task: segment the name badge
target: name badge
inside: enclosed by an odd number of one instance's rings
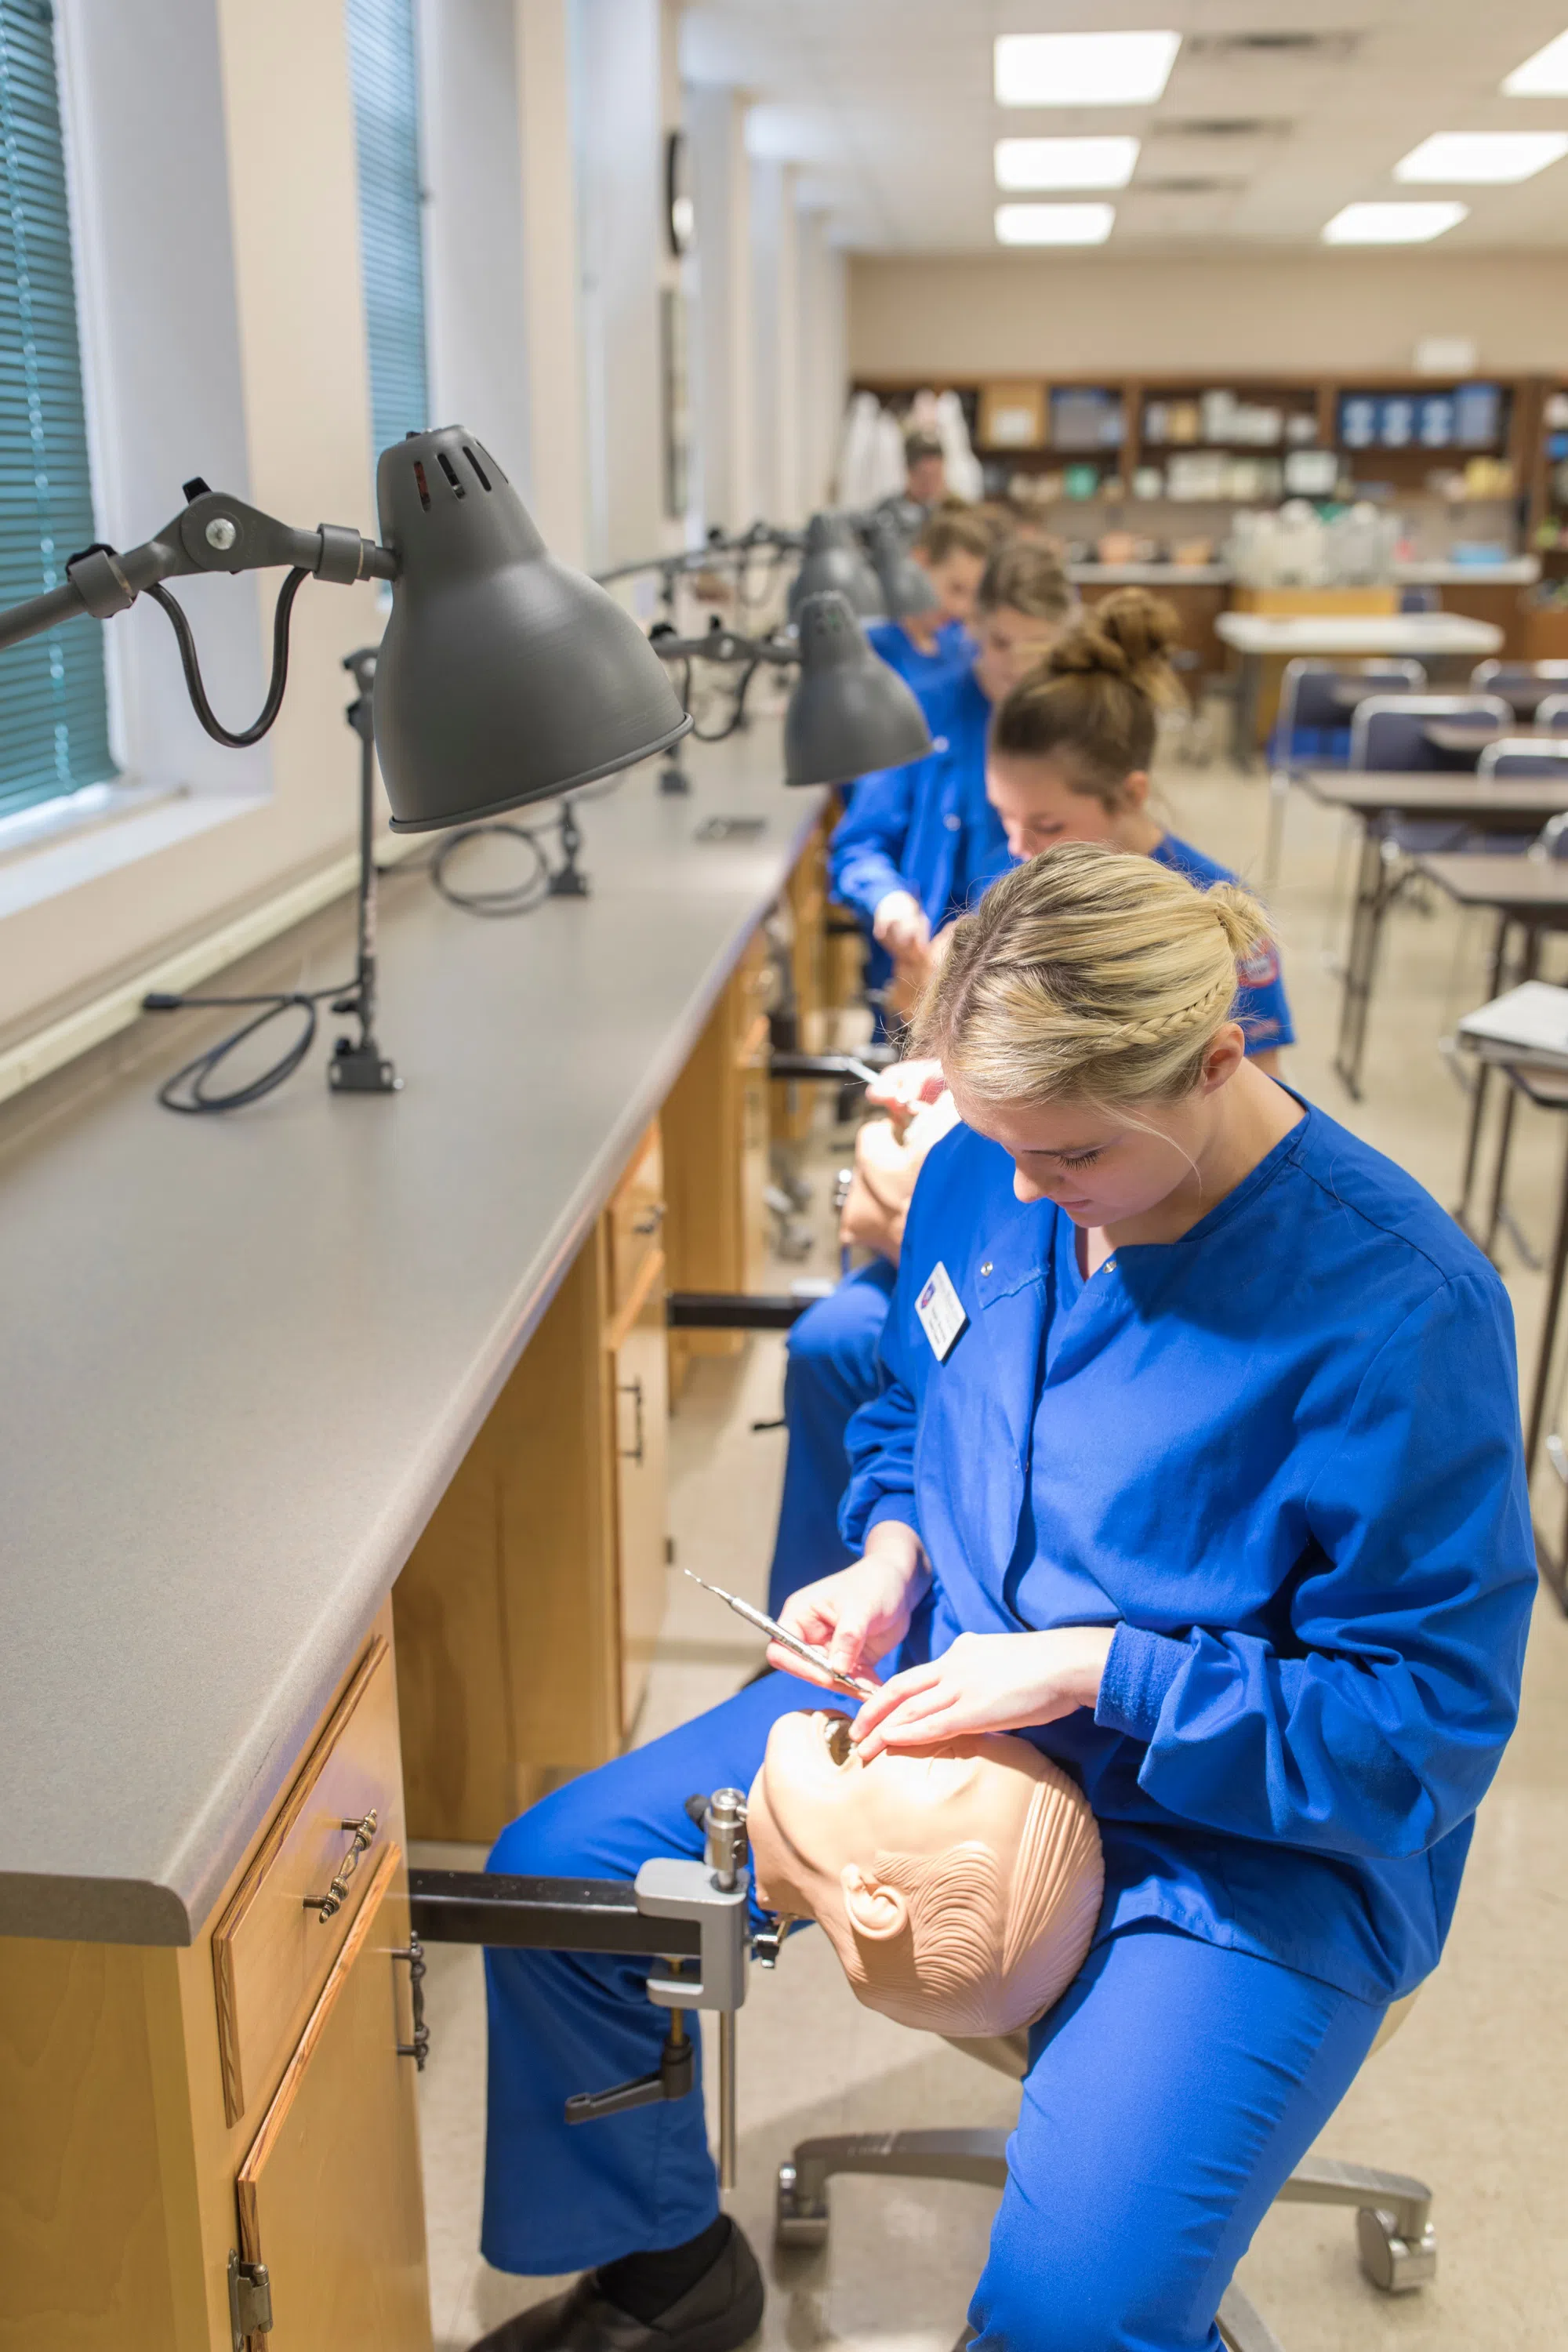
[[[938,1262],[916,1299],[916,1312],[938,1361],[944,1361],[969,1320],[943,1263]]]

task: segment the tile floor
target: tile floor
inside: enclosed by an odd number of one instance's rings
[[[1568,1628],[1548,1594],[1535,1616],[1521,1727],[1483,1811],[1446,1960],[1397,2040],[1368,2065],[1323,2137],[1324,2152],[1419,2173],[1433,2184],[1441,2250],[1437,2284],[1405,2299],[1382,2298],[1359,2275],[1350,2215],[1287,2207],[1269,2215],[1238,2275],[1291,2352],[1553,2352],[1568,2344],[1568,2234],[1560,2228],[1560,2182],[1568,2151],[1562,1987],[1568,1959]],[[776,2164],[805,2133],[929,2124],[1005,2123],[1016,2095],[1001,2078],[858,2007],[822,1939],[799,1937],[773,1977],[757,1974],[741,2023],[741,2182],[731,2204],[769,2268],[770,2299],[760,2346],[866,2352],[947,2352],[984,2256],[993,2196],[972,2188],[846,2181],[833,2189],[833,2239],[825,2255],[775,2257],[771,2249],[772,2186]],[[1445,1202],[1453,1199],[1467,1106],[1437,1045],[1458,1013],[1482,1000],[1489,926],[1447,907],[1401,908],[1390,922],[1366,1064],[1366,1101],[1352,1106],[1331,1069],[1338,989],[1324,951],[1338,940],[1343,884],[1339,823],[1297,797],[1274,903],[1301,1041],[1289,1064],[1293,1084],[1410,1169]],[[450,1947],[432,1951],[428,1993],[435,2053],[421,2084],[433,2301],[438,2352],[454,2352],[557,2284],[493,2273],[476,2253],[483,2147],[484,2016],[479,1954]],[[779,1411],[782,1342],[762,1337],[741,1360],[699,1364],[673,1426],[671,1516],[680,1560],[759,1599],[765,1583],[783,1436],[750,1428]],[[729,1693],[752,1667],[759,1647],[677,1572],[639,1736],[651,1737]],[[1246,873],[1259,867],[1266,793],[1225,768],[1172,772],[1164,788],[1173,827]],[[1522,1233],[1542,1251],[1550,1238],[1565,1140],[1553,1121],[1527,1111],[1520,1118],[1512,1198]],[[1507,1244],[1504,1260],[1527,1369],[1531,1363],[1543,1284]],[[841,1155],[826,1134],[811,1158],[824,1177]],[[805,1271],[832,1270],[826,1232]],[[469,1849],[426,1849],[417,1859],[466,1859]],[[1545,1484],[1537,1508],[1563,1509]]]

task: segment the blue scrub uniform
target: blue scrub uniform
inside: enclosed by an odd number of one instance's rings
[[[784,1407],[788,1433],[784,1494],[770,1581],[769,1611],[776,1616],[784,1601],[801,1586],[844,1565],[850,1556],[837,1536],[837,1517],[849,1472],[844,1436],[852,1412],[877,1394],[881,1382],[878,1348],[894,1274],[887,1268],[866,1270],[852,1279],[860,1286],[847,1296],[845,1286],[801,1317],[789,1337]],[[1249,1056],[1296,1042],[1276,950],[1269,941],[1240,971],[1235,1013],[1244,1029]],[[1216,861],[1169,834],[1150,855],[1201,888],[1237,878]]]
[[[900,768],[872,772],[858,781],[829,847],[832,897],[858,914],[868,942],[867,981],[873,991],[887,984],[892,961],[870,936],[876,907],[891,890],[908,890],[922,907],[934,931],[972,905],[1013,861],[1000,820],[985,796],[985,751],[992,706],[966,667],[920,695],[934,746],[930,755]]]
[[[845,1436],[852,1415],[880,1386],[879,1343],[898,1270],[880,1257],[846,1276],[833,1293],[816,1303],[795,1322],[788,1336],[784,1402],[787,1450],[767,1606],[774,1617],[789,1595],[804,1584],[846,1565],[853,1556],[838,1533],[838,1515],[849,1470]]]
[[[973,1633],[1091,1622],[1117,1626],[1098,1708],[1027,1735],[1080,1777],[1101,1824],[1108,1890],[1093,1948],[1073,1987],[1036,2027],[1008,2180],[970,2316],[984,2352],[1219,2352],[1213,2313],[1262,2212],[1341,2099],[1389,2002],[1430,1971],[1449,1925],[1472,1819],[1513,1723],[1533,1572],[1508,1302],[1494,1271],[1418,1185],[1320,1112],[1314,1110],[1181,1242],[1124,1248],[1086,1283],[1065,1215],[1013,1198],[1011,1160],[963,1129],[935,1147],[917,1189],[883,1348],[888,1386],[853,1423],[845,1540],[891,1516],[919,1528],[934,1576],[899,1664]],[[510,1951],[488,1953],[491,2084],[483,2251],[498,2266],[548,2274],[689,2239],[718,2210],[697,2098],[572,2129],[561,2118],[565,2096],[650,2069],[664,2029],[630,1961]],[[502,1834],[497,1870],[630,1876],[647,1854],[699,1850],[683,1800],[721,1783],[749,1785],[777,1714],[821,1696],[772,1675],[703,1717],[554,1793]],[[969,1319],[942,1364],[924,1338],[915,1300],[940,1261]]]
[[[927,652],[915,643],[900,622],[889,620],[868,625],[865,634],[874,651],[919,693],[941,684],[973,659],[974,643],[960,621],[950,620],[939,630],[933,650]]]

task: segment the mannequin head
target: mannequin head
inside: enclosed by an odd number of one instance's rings
[[[919,427],[907,435],[904,443],[906,471],[906,496],[917,505],[929,508],[941,499],[946,487],[944,454],[942,441],[936,433]]]
[[[967,2037],[1010,2032],[1032,2021],[1056,2000],[1081,1965],[1100,1909],[1103,1871],[1097,1828],[1081,1790],[1028,1742],[1005,1734],[965,1738],[918,1754],[886,1751],[866,1765],[847,1740],[848,1717],[826,1708],[785,1715],[774,1726],[747,1809],[759,1901],[783,1915],[817,1919],[833,1943],[858,2000],[916,2029]]]

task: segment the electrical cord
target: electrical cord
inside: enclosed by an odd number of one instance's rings
[[[289,655],[289,629],[292,606],[300,586],[310,574],[301,567],[290,568],[280,586],[274,608],[272,666],[268,692],[260,712],[249,727],[236,732],[225,728],[211,709],[201,675],[194,634],[183,607],[166,588],[155,582],[144,592],[165,612],[174,630],[188,692],[200,724],[212,738],[229,748],[247,748],[264,738],[279,714],[287,684]]]
[[[464,912],[489,919],[502,919],[524,914],[539,905],[550,895],[551,867],[539,835],[521,824],[500,819],[462,827],[445,835],[428,862],[427,870],[434,887],[447,903]],[[465,891],[453,882],[447,869],[453,856],[466,845],[482,836],[504,836],[525,844],[533,864],[521,882],[498,887]]]
[[[166,1108],[184,1115],[216,1115],[235,1111],[260,1100],[291,1076],[306,1058],[318,1031],[318,1005],[331,1001],[333,1011],[347,1013],[354,1011],[353,982],[315,991],[281,991],[249,996],[201,996],[154,991],[142,997],[142,1010],[154,1013],[196,1009],[258,1007],[241,1026],[193,1058],[159,1087],[156,1099]],[[247,1083],[216,1093],[209,1090],[210,1083],[232,1054],[270,1023],[292,1010],[303,1016],[299,1033],[278,1060]]]

